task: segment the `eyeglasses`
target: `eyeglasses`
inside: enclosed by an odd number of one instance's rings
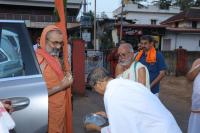
[[[130,52],[126,53],[118,53],[118,57],[126,57]]]
[[[63,45],[65,43],[63,41],[59,42],[60,41],[52,41],[48,39],[46,39],[54,45],[58,45],[57,44]]]

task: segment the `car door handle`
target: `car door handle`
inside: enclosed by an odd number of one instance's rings
[[[23,97],[13,97],[9,98],[1,99],[3,101],[11,101],[11,104],[14,112],[15,111],[21,110],[27,107],[30,103],[30,102],[29,98]]]

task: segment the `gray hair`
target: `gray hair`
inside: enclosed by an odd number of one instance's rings
[[[134,52],[132,45],[129,43],[125,43],[127,42],[123,43],[125,42],[121,43],[120,42],[120,46],[123,46],[124,48],[124,46],[128,48],[130,51],[130,52]]]
[[[88,85],[93,88],[96,84],[98,81],[102,81],[106,80],[110,78],[110,73],[109,75],[108,71],[103,68],[96,68],[92,70],[89,74],[87,78],[87,85]]]

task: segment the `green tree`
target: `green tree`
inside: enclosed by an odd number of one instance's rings
[[[185,11],[186,10],[190,8],[191,7],[196,6],[194,7],[199,7],[200,5],[200,0],[155,0],[157,1],[153,1],[154,6],[155,5],[157,5],[161,8],[159,9],[169,9],[169,7],[173,5],[175,6],[179,6],[181,10]]]
[[[91,19],[92,23],[94,20],[94,14],[91,10],[88,12],[83,14],[92,18]]]
[[[101,43],[100,48],[101,50],[110,49],[113,47],[112,35],[112,31],[110,30],[106,30],[104,33],[104,35],[100,37]]]
[[[179,8],[184,11],[189,9],[191,7],[195,5],[195,0],[173,0],[173,5],[181,7]]]
[[[169,9],[169,8],[172,4],[172,0],[157,0],[159,1],[155,1],[151,2],[155,5],[158,5],[160,9]]]
[[[200,0],[196,0],[194,6],[196,7],[200,7]]]
[[[125,3],[129,3],[127,2],[132,1],[134,3],[146,2],[148,0],[121,0],[121,4],[122,2]]]
[[[101,13],[101,18],[105,18],[104,19],[109,17],[107,15],[104,11],[102,12]]]
[[[170,7],[172,2],[170,1],[172,0],[161,0],[160,7],[162,9],[169,9],[169,7]]]
[[[132,2],[137,3],[142,2],[146,2],[146,0],[131,0]]]

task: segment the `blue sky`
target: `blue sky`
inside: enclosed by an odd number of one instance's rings
[[[109,17],[112,17],[112,11],[119,7],[120,5],[120,1],[122,0],[96,0],[96,3],[97,7],[96,5],[97,12],[96,10],[97,14],[99,14],[104,11]],[[94,0],[87,0],[89,4],[90,3],[92,3],[88,5],[88,10],[92,10],[93,12],[94,8]]]

